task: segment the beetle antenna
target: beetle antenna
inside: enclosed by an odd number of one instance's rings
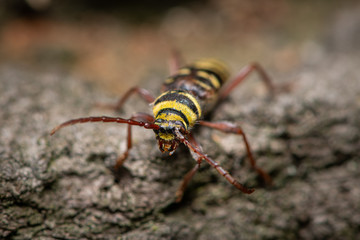
[[[81,123],[94,122],[99,122],[112,123],[110,122],[117,123],[124,123],[126,124],[139,126],[143,127],[147,129],[152,129],[157,130],[160,128],[157,124],[147,122],[137,121],[130,119],[125,119],[117,117],[98,116],[100,117],[90,117],[74,119],[65,122],[59,125],[51,130],[50,135],[52,135],[59,130],[64,127],[72,125]]]

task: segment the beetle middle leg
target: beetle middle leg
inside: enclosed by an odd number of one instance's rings
[[[214,122],[216,123],[204,121],[199,121],[200,125],[212,128],[226,133],[231,133],[239,135],[241,135],[243,139],[246,149],[248,157],[249,160],[252,168],[263,178],[266,183],[266,184],[270,185],[272,184],[272,180],[270,176],[261,168],[256,165],[256,162],[251,150],[251,149],[246,136],[241,127],[229,122]]]
[[[123,106],[130,96],[136,93],[137,94],[144,100],[148,103],[150,104],[151,103],[155,100],[155,97],[147,90],[146,89],[135,86],[130,89],[120,98],[116,104],[103,104],[99,103],[95,105],[98,107],[110,109],[117,111],[120,111]]]

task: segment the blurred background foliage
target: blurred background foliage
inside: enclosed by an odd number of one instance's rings
[[[311,62],[304,63],[306,52],[320,51],[319,58],[313,61],[321,60],[321,51],[344,50],[351,49],[360,38],[358,28],[360,19],[359,14],[350,14],[355,9],[359,12],[359,4],[354,0],[307,0],[303,1],[287,0],[270,1],[266,0],[253,1],[223,0],[170,0],[108,1],[84,0],[75,1],[67,0],[56,1],[52,0],[2,0],[0,7],[0,63],[21,64],[39,70],[56,69],[76,75],[81,79],[92,81],[108,91],[120,94],[131,86],[155,79],[160,83],[168,74],[167,63],[172,48],[180,49],[187,62],[203,57],[215,57],[223,60],[230,65],[233,71],[237,71],[248,62],[259,61],[278,76],[294,71],[300,66]]]

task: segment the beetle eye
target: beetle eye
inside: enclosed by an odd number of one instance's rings
[[[170,127],[169,126],[165,127],[160,127],[159,129],[160,133],[173,133],[174,131],[174,127]]]

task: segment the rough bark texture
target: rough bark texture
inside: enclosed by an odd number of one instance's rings
[[[224,119],[239,122],[247,134],[258,163],[274,178],[274,187],[264,188],[255,173],[249,168],[240,137],[203,129],[196,132],[197,139],[202,143],[205,152],[217,160],[244,184],[257,188],[251,196],[242,194],[227,182],[205,163],[190,184],[182,203],[174,204],[174,194],[183,176],[195,163],[185,148],[179,148],[173,157],[164,157],[159,152],[152,132],[144,129],[134,129],[134,148],[120,173],[115,173],[110,169],[116,158],[125,148],[126,127],[113,124],[86,124],[69,127],[50,137],[49,130],[63,121],[77,117],[95,115],[114,115],[114,113],[93,107],[94,102],[108,102],[109,98],[94,88],[56,72],[36,73],[9,66],[0,66],[0,85],[0,147],[1,175],[0,237],[10,239],[206,239],[360,239],[360,178],[359,174],[360,124],[360,81],[359,58],[351,54],[325,53],[316,62],[299,70],[291,93],[279,95],[269,102],[265,96],[249,97],[247,90],[240,87],[213,115],[213,120]],[[134,98],[121,116],[130,116],[140,101]]]

